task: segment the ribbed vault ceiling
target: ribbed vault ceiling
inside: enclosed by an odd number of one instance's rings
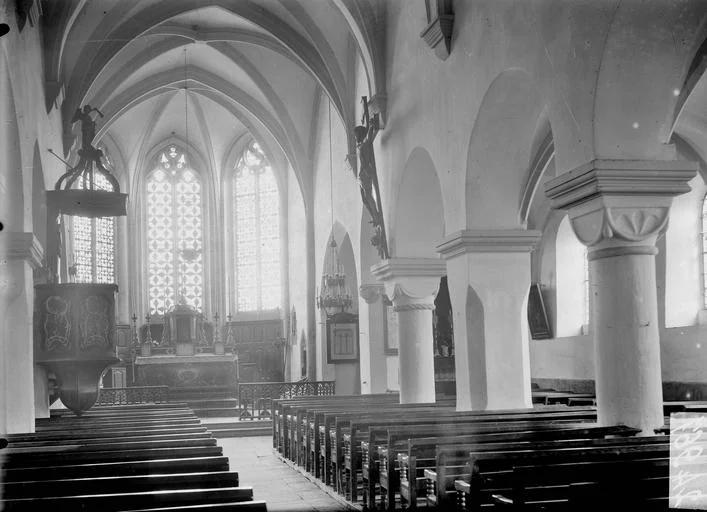
[[[146,160],[157,146],[171,140],[187,143],[217,174],[223,168],[235,143],[250,135],[259,140],[275,160],[292,164],[306,197],[311,186],[311,141],[320,94],[328,95],[345,126],[352,126],[352,79],[353,59],[361,58],[368,76],[370,96],[382,91],[377,23],[382,17],[383,3],[373,0],[67,0],[60,2],[45,2],[45,43],[48,108],[59,106],[63,112],[66,152],[74,142],[70,120],[76,108],[87,103],[100,109],[106,116],[98,124],[97,141],[111,141],[128,170],[139,169],[148,164]]]

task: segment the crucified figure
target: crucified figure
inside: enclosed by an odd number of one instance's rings
[[[367,99],[364,95],[362,99],[363,107],[362,124],[354,128],[358,151],[359,170],[357,177],[363,202],[371,217],[371,221],[376,232],[371,241],[378,251],[381,258],[389,258],[383,220],[373,144],[375,138],[380,128],[378,113],[371,117],[369,112]]]

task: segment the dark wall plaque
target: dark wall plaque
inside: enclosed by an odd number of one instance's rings
[[[548,339],[552,338],[552,333],[547,316],[540,288],[537,283],[532,283],[529,291],[528,308],[528,321],[532,339],[538,340],[543,339]]]

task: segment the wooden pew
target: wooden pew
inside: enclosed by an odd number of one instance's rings
[[[440,404],[429,403],[413,404],[370,404],[361,408],[343,409],[336,406],[330,408],[316,409],[309,409],[303,415],[302,426],[303,430],[299,435],[298,445],[301,451],[301,455],[297,460],[299,464],[304,466],[306,470],[314,473],[317,478],[323,479],[323,465],[318,455],[321,451],[321,442],[327,443],[326,427],[323,432],[319,427],[326,424],[331,425],[336,418],[345,414],[354,415],[377,413],[385,415],[403,411],[438,410],[454,411],[454,405],[449,402],[444,402]]]
[[[54,443],[65,442],[74,439],[80,439],[84,440],[106,438],[116,438],[127,437],[134,438],[142,436],[151,436],[169,434],[179,435],[188,434],[198,434],[202,435],[207,433],[207,428],[202,425],[173,428],[139,428],[135,429],[131,427],[124,429],[116,428],[88,430],[84,429],[79,432],[75,431],[58,431],[40,432],[24,434],[11,434],[8,436],[11,443],[20,443],[43,442]]]
[[[48,510],[94,510],[104,512],[114,512],[133,509],[140,507],[171,507],[191,504],[222,503],[245,501],[252,501],[252,487],[228,487],[215,489],[178,489],[166,491],[152,491],[111,493],[101,494],[88,494],[69,496],[47,497],[4,500],[5,512]]]
[[[162,448],[150,448],[135,450],[98,451],[94,452],[75,452],[68,455],[59,453],[55,455],[48,453],[24,454],[16,454],[6,455],[4,463],[6,470],[21,468],[37,467],[44,465],[49,465],[57,467],[65,465],[82,464],[91,464],[105,462],[123,462],[145,460],[152,460],[197,457],[213,457],[222,455],[222,448],[218,446],[199,446],[197,447]]]
[[[325,404],[330,405],[341,405],[341,409],[352,408],[357,405],[364,406],[369,404],[380,403],[394,404],[399,400],[397,394],[384,394],[380,395],[361,395],[338,397],[310,397],[306,399],[288,400],[277,400],[273,406],[273,435],[275,446],[286,458],[294,459],[290,450],[290,440],[292,436],[290,429],[297,424],[296,416],[301,409]]]
[[[221,510],[266,510],[264,502],[252,502],[252,489],[239,486],[238,474],[229,470],[228,460],[215,440],[190,409],[170,407],[127,407],[88,413],[79,419],[63,414],[40,423],[35,433],[11,436],[9,446],[3,453],[5,489],[0,506],[3,510],[93,510],[122,511],[159,508],[176,511],[207,506]]]
[[[540,465],[567,462],[624,460],[646,458],[663,458],[668,456],[670,442],[666,436],[629,438],[581,440],[581,446],[574,446],[575,441],[544,441],[524,444],[490,443],[471,445],[438,446],[435,469],[425,469],[426,501],[429,507],[451,508],[453,501],[449,495],[454,493],[455,480],[464,480],[470,483],[470,493],[466,499],[467,505],[476,510],[484,503],[490,502],[492,492],[506,492],[513,486],[509,482],[514,466]]]
[[[122,512],[186,512],[207,510],[209,511],[213,510],[219,512],[267,512],[266,503],[263,501],[248,501],[246,502],[224,503],[180,506],[172,507],[164,507],[145,509],[144,508],[127,510]]]
[[[640,430],[622,426],[604,427],[584,423],[572,424],[542,423],[516,427],[511,423],[490,428],[482,426],[476,433],[425,437],[423,433],[407,434],[392,432],[389,436],[387,448],[381,453],[381,474],[385,473],[385,477],[381,479],[381,493],[387,503],[394,503],[395,493],[399,488],[401,504],[416,504],[418,492],[424,489],[424,470],[435,466],[437,446],[446,445],[481,444],[502,443],[517,446],[544,441],[559,441],[601,439],[607,436],[627,437],[636,435]],[[396,474],[393,466],[397,460],[400,474]]]
[[[3,482],[34,481],[55,479],[58,473],[64,478],[83,478],[159,474],[169,474],[190,473],[203,471],[216,472],[229,471],[229,465],[228,458],[223,456],[153,459],[79,464],[75,463],[57,466],[42,466],[10,468],[4,470]]]
[[[369,429],[373,427],[428,425],[441,424],[495,423],[513,421],[594,421],[596,417],[595,408],[571,408],[563,407],[562,410],[543,411],[525,410],[475,411],[464,411],[424,410],[382,420],[378,414],[372,417],[365,416],[348,419],[337,418],[335,438],[331,440],[332,446],[331,462],[333,475],[339,475],[339,468],[343,467],[342,481],[345,493],[353,501],[357,501],[357,494],[354,490],[353,482],[357,482],[358,473],[361,469],[360,445],[362,441],[366,441]],[[348,434],[341,431],[348,423]]]
[[[571,495],[570,486],[577,483],[593,483],[602,487],[610,486],[615,492],[611,505],[604,503],[606,509],[619,505],[624,510],[643,510],[643,501],[647,498],[668,497],[669,458],[655,458],[642,460],[623,460],[579,462],[522,466],[515,466],[510,479],[512,486],[510,496],[505,496],[499,493],[492,496],[494,502],[525,510],[577,510],[569,504]],[[622,496],[626,497],[621,504]]]
[[[136,435],[125,435],[121,433],[115,433],[113,436],[80,438],[74,437],[65,437],[62,441],[66,442],[77,443],[84,445],[103,444],[111,442],[131,442],[137,439],[144,441],[177,440],[212,438],[212,434],[204,428],[199,430],[201,431],[184,433],[180,432],[154,433],[154,431],[149,431],[145,433],[138,431]],[[33,439],[16,441],[12,441],[13,448],[52,446],[57,445],[57,440],[38,437]]]
[[[184,439],[134,440],[117,442],[113,441],[102,443],[91,443],[85,444],[80,441],[75,441],[70,444],[15,447],[14,443],[6,451],[6,460],[12,461],[16,459],[29,460],[62,457],[74,457],[78,454],[85,454],[105,452],[132,452],[150,449],[194,448],[201,447],[216,447],[216,439],[209,435],[200,437]]]
[[[590,402],[595,400],[595,395],[591,393],[583,393],[561,392],[550,390],[546,391],[532,391],[532,399],[533,403],[547,405],[560,403],[562,404],[571,405],[569,401],[577,401]]]
[[[364,503],[369,505],[375,501],[376,482],[381,487],[381,498],[388,503],[393,503],[391,499],[399,486],[398,474],[395,470],[395,465],[400,459],[397,454],[404,455],[407,463],[407,456],[411,453],[417,454],[414,450],[427,446],[429,453],[427,462],[434,463],[435,448],[438,443],[448,443],[453,444],[470,442],[480,435],[490,436],[487,441],[492,441],[496,435],[505,440],[507,433],[552,430],[587,427],[593,425],[588,423],[575,423],[575,419],[550,420],[546,422],[530,421],[506,421],[500,419],[494,422],[485,422],[467,421],[449,423],[444,420],[434,423],[417,424],[408,426],[392,425],[374,425],[369,429],[368,440],[361,442],[361,458],[360,463],[364,496]],[[355,461],[352,467],[359,467]]]
[[[325,421],[325,414],[350,413],[369,413],[375,411],[385,412],[399,410],[417,410],[423,408],[443,408],[455,410],[456,400],[442,400],[435,403],[401,404],[397,403],[377,403],[349,405],[345,407],[338,405],[324,406],[302,410],[298,416],[301,430],[295,437],[301,443],[298,447],[302,452],[297,462],[305,467],[306,471],[314,471],[315,475],[319,474],[316,461],[319,443],[318,439],[319,425]]]
[[[390,403],[398,402],[399,398],[397,394],[389,393],[384,394],[358,395],[348,395],[309,397],[302,397],[291,399],[277,399],[273,400],[273,447],[277,449],[282,453],[284,449],[284,441],[286,434],[285,422],[286,416],[291,408],[321,405],[324,404],[339,404],[368,402],[383,401]]]
[[[33,498],[57,496],[66,496],[88,494],[109,494],[127,490],[138,491],[157,489],[167,490],[185,488],[237,487],[239,483],[238,473],[227,471],[214,472],[185,473],[171,474],[154,474],[130,476],[123,475],[119,476],[84,478],[62,478],[61,473],[56,480],[20,481],[4,483],[3,499]]]
[[[319,452],[314,455],[316,461],[315,466],[315,475],[327,484],[336,486],[337,482],[333,481],[332,474],[332,461],[339,461],[340,445],[338,434],[334,430],[337,419],[345,420],[344,415],[337,411],[324,413],[324,418],[320,421],[318,437]],[[547,412],[568,412],[567,406],[555,406],[541,407],[534,409],[524,409],[519,412],[535,414],[528,411]],[[500,410],[496,411],[482,411],[474,412],[475,415],[489,415],[509,413],[518,413],[519,410]],[[591,410],[591,419],[594,418],[593,408],[573,409],[572,414],[582,414]],[[431,404],[416,404],[422,408],[430,408],[436,417],[438,410]],[[422,413],[422,410],[416,410],[415,413]],[[408,419],[413,417],[407,414]],[[387,416],[388,418],[392,418],[391,414]],[[334,464],[334,469],[339,463]],[[452,409],[453,414],[457,412]]]

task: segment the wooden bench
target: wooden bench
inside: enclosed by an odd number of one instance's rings
[[[163,507],[146,509],[142,508],[138,509],[125,510],[120,512],[186,512],[206,510],[214,510],[220,512],[267,512],[266,503],[263,501],[248,501],[246,502],[237,502],[209,504],[168,507]]]
[[[202,488],[227,487],[237,487],[239,483],[238,473],[226,471],[207,472],[172,474],[155,474],[128,476],[124,475],[105,477],[77,478],[64,478],[60,473],[55,480],[19,481],[4,483],[3,499],[31,498],[90,494],[104,494],[122,492],[126,490],[141,491],[155,489],[167,490],[185,488],[197,489]]]
[[[297,460],[300,465],[304,465],[307,470],[313,472],[317,477],[322,479],[323,465],[320,457],[322,441],[326,446],[328,436],[326,435],[327,427],[331,427],[337,418],[341,418],[345,415],[352,417],[375,414],[388,416],[394,414],[405,414],[405,411],[416,412],[424,410],[437,411],[441,410],[454,411],[454,406],[449,403],[437,404],[427,403],[421,404],[372,404],[359,409],[346,409],[336,408],[308,410],[302,421],[303,432],[299,436],[299,445],[303,453]],[[324,425],[324,430],[319,428]]]
[[[70,496],[46,497],[18,499],[8,499],[3,501],[5,512],[16,511],[59,510],[94,510],[104,512],[114,512],[133,509],[140,507],[171,507],[192,504],[222,503],[244,501],[252,501],[252,487],[228,487],[215,489],[177,489],[165,491],[152,491],[111,493],[101,494],[86,494]]]
[[[416,410],[424,408],[445,408],[453,411],[455,407],[455,401],[448,400],[437,403],[409,404],[393,404],[379,403],[351,406],[345,409],[337,405],[313,409],[309,408],[301,412],[300,431],[295,437],[298,453],[297,463],[305,467],[307,471],[313,472],[316,477],[320,478],[321,470],[318,457],[320,444],[319,426],[325,422],[325,414],[362,413],[369,413],[373,411],[385,412],[399,410]]]
[[[17,453],[5,456],[4,466],[6,470],[19,468],[36,467],[43,465],[50,465],[56,467],[80,463],[89,464],[104,462],[120,462],[197,457],[213,457],[222,455],[222,448],[217,445],[207,446],[168,448],[150,448],[134,450],[111,450],[87,452],[76,451],[69,455],[61,452],[54,454],[49,452],[39,453]]]
[[[668,456],[669,442],[667,436],[633,437],[613,439],[598,439],[575,441],[543,441],[535,443],[490,443],[471,445],[441,446],[437,448],[436,469],[425,469],[426,502],[428,506],[450,508],[453,503],[452,496],[455,492],[456,480],[462,480],[470,483],[469,494],[466,498],[467,506],[476,511],[483,503],[491,503],[492,494],[507,492],[512,488],[512,472],[514,466],[539,466],[551,463],[624,460],[646,458],[664,458]]]
[[[323,419],[320,419],[318,427],[319,431],[315,443],[314,453],[315,465],[315,476],[323,481],[328,485],[336,484],[332,478],[332,462],[339,459],[340,443],[337,438],[338,434],[334,430],[337,419],[344,419],[343,414],[336,410],[333,412],[329,411],[323,414]],[[537,409],[486,411],[476,411],[475,415],[514,413],[527,413],[531,411],[553,412],[558,411],[567,412],[567,407],[561,406],[550,406]],[[429,408],[436,413],[440,410],[431,404],[417,404],[422,409]],[[594,409],[590,408],[572,410],[574,414],[580,414],[587,411],[592,411],[592,418]],[[450,407],[451,412],[456,413],[455,409]],[[319,452],[316,451],[316,445],[319,445]],[[413,418],[408,413],[407,418]],[[417,409],[418,413],[423,412]],[[405,407],[410,408],[410,406],[401,406]]]
[[[451,443],[466,442],[466,436],[491,435],[503,436],[510,432],[520,432],[552,430],[575,428],[585,428],[594,425],[593,418],[555,418],[544,421],[512,419],[507,421],[502,414],[493,421],[477,421],[473,419],[454,423],[440,422],[407,426],[396,425],[392,426],[374,426],[369,429],[368,440],[361,442],[361,470],[365,497],[369,500],[376,498],[374,490],[377,483],[381,488],[382,498],[388,498],[397,490],[398,480],[394,466],[398,459],[398,453],[410,455],[410,446],[414,443],[420,443],[420,447],[426,445],[431,453],[428,458],[434,463],[434,450],[438,440]]]
[[[510,477],[511,489],[510,496],[499,493],[492,495],[493,501],[498,504],[525,510],[576,510],[569,507],[570,493],[570,485],[578,483],[592,483],[605,487],[610,486],[615,492],[611,506],[622,505],[622,509],[643,510],[642,503],[646,498],[668,497],[669,458],[655,458],[642,460],[630,459],[626,460],[596,461],[520,466],[515,466]],[[459,504],[466,507],[466,496],[462,496]],[[622,496],[626,497],[621,504]]]
[[[550,390],[548,391],[532,391],[532,399],[533,403],[538,403],[546,405],[560,403],[570,405],[570,401],[574,401],[576,403],[579,399],[586,403],[595,401],[595,395],[590,393],[583,393],[561,392]]]
[[[161,434],[150,431],[143,433],[138,431],[136,435],[125,435],[121,433],[116,433],[112,436],[80,438],[67,436],[61,441],[68,441],[72,443],[79,443],[83,445],[103,444],[111,442],[131,442],[137,439],[143,441],[178,440],[212,438],[212,434],[205,429],[205,427],[196,432],[176,433],[169,432]],[[56,445],[58,439],[38,437],[33,439],[16,441],[12,442],[12,448],[52,446]]]
[[[273,447],[277,449],[282,453],[284,448],[284,441],[286,433],[285,419],[290,409],[300,407],[313,406],[325,404],[340,404],[382,401],[390,403],[396,403],[400,400],[397,394],[387,394],[357,395],[347,395],[312,397],[303,397],[292,399],[273,399]]]
[[[424,437],[420,434],[414,434],[406,439],[400,434],[392,434],[389,438],[388,446],[385,452],[381,454],[381,473],[386,472],[386,479],[380,479],[382,497],[386,503],[394,503],[395,493],[399,489],[401,504],[417,503],[417,495],[424,490],[424,470],[435,466],[437,447],[442,445],[485,444],[500,443],[516,445],[546,441],[562,441],[596,439],[601,439],[607,436],[619,436],[623,437],[634,436],[639,430],[622,426],[604,427],[588,424],[548,424],[542,423],[519,428],[508,426],[489,428],[482,427],[478,432],[464,435],[449,435]],[[399,475],[395,471],[394,465],[397,460]]]
[[[68,432],[64,431],[50,431],[22,434],[11,434],[8,436],[11,443],[51,442],[63,442],[75,439],[80,439],[84,440],[106,438],[117,438],[126,437],[133,438],[145,436],[172,434],[176,435],[191,434],[197,434],[202,435],[207,433],[207,428],[201,424],[197,426],[193,426],[173,428],[145,428],[133,429],[132,427],[124,429],[116,428],[73,431]]]
[[[568,408],[563,406],[562,410],[542,411],[527,410],[471,411],[422,410],[383,420],[378,415],[371,417],[365,416],[348,420],[348,433],[342,432],[347,420],[336,419],[336,437],[331,440],[332,448],[331,462],[333,475],[339,475],[338,469],[343,466],[342,478],[344,493],[353,501],[357,500],[357,493],[354,489],[361,467],[361,442],[366,440],[370,427],[391,427],[440,424],[450,424],[467,425],[471,423],[498,423],[514,421],[579,421],[583,420],[594,421],[596,417],[595,408]]]
[[[224,457],[214,438],[189,409],[170,407],[138,407],[130,407],[90,412],[79,419],[64,414],[39,422],[36,433],[10,436],[8,449],[3,450],[4,479],[3,500],[0,505],[3,510],[79,510],[124,511],[162,508],[175,511],[210,507],[220,510],[266,510],[264,502],[252,502],[252,488],[239,486],[238,474],[229,470],[228,458]]]
[[[305,408],[320,406],[326,404],[325,406],[340,405],[342,409],[353,408],[357,405],[364,407],[369,404],[384,403],[392,405],[398,402],[399,398],[394,394],[383,394],[381,395],[362,395],[339,397],[316,397],[309,397],[309,399],[289,400],[277,400],[273,406],[273,430],[274,446],[284,455],[292,460],[293,456],[290,450],[291,429],[298,424],[297,417]]]
[[[173,474],[197,472],[220,472],[229,470],[228,458],[223,456],[202,457],[153,459],[127,461],[78,464],[74,463],[58,466],[49,465],[9,468],[4,471],[3,482],[52,480],[59,474],[64,478],[83,478],[159,474]]]

